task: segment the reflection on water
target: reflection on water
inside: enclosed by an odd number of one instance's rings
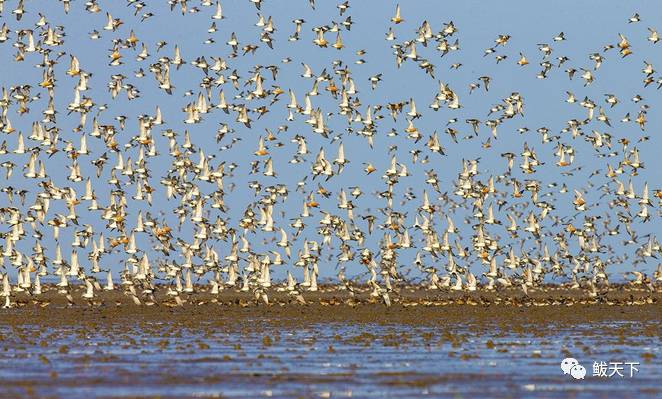
[[[446,396],[472,397],[476,394],[559,397],[592,397],[597,393],[626,397],[660,396],[662,372],[659,335],[649,333],[636,323],[575,326],[555,331],[553,326],[541,326],[510,332],[487,328],[449,326],[445,328],[366,324],[329,324],[300,327],[270,327],[256,322],[255,327],[229,332],[204,327],[186,328],[166,323],[134,325],[120,324],[100,328],[62,326],[55,329],[43,329],[37,326],[0,327],[0,396],[50,395],[64,397],[113,396],[202,396],[243,397],[266,396],[286,397],[295,395],[327,397]],[[640,362],[639,371],[634,377],[597,378],[592,376],[593,361]],[[587,369],[586,380],[577,381],[561,372],[560,363],[563,357],[576,357]]]

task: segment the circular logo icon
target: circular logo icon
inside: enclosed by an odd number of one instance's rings
[[[570,374],[571,370],[574,366],[579,365],[579,362],[574,358],[565,358],[561,363],[561,368],[565,375],[566,374]]]

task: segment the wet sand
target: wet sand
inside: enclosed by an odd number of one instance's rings
[[[393,306],[387,307],[361,288],[353,299],[343,292],[327,286],[317,293],[304,292],[305,304],[282,292],[269,292],[270,305],[256,301],[253,295],[228,289],[215,296],[208,293],[182,294],[183,306],[179,306],[160,289],[151,304],[136,305],[123,291],[104,292],[92,303],[81,298],[82,290],[72,290],[73,305],[49,286],[37,300],[19,292],[12,299],[16,306],[0,312],[0,397],[333,397],[544,397],[548,398],[585,397],[658,397],[662,392],[661,337],[662,294],[629,287],[614,289],[592,299],[584,291],[550,287],[524,296],[521,291],[460,293],[424,291],[411,286],[392,296]],[[558,365],[564,357],[576,357],[589,371],[593,360],[640,361],[637,378],[603,379],[588,376],[581,382],[562,374]]]
[[[497,323],[585,323],[614,320],[641,321],[655,321],[662,315],[662,293],[639,288],[617,287],[592,299],[584,290],[552,287],[530,292],[528,296],[517,290],[499,292],[483,291],[465,293],[423,290],[411,286],[391,295],[392,306],[386,307],[380,298],[370,297],[368,289],[356,288],[356,296],[350,297],[346,292],[327,286],[316,292],[303,292],[304,303],[287,293],[269,290],[269,305],[255,299],[252,294],[235,290],[225,290],[216,295],[205,292],[181,294],[182,304],[178,305],[173,298],[165,294],[165,289],[158,290],[151,301],[143,297],[141,305],[136,305],[128,294],[119,290],[102,292],[92,301],[82,299],[83,288],[71,289],[71,303],[53,287],[45,287],[42,295],[33,298],[26,293],[17,293],[13,299],[15,307],[0,310],[0,324],[11,325],[33,323],[44,325],[85,322],[106,323],[120,321],[174,321],[190,323],[200,322],[211,323],[246,319],[288,324],[333,322],[423,324],[490,322]]]

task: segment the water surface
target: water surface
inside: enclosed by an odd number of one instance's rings
[[[606,323],[557,328],[551,325],[505,331],[473,326],[428,327],[392,324],[354,324],[334,323],[316,324],[305,327],[277,327],[256,319],[253,326],[236,331],[220,331],[201,325],[194,328],[181,327],[169,322],[134,325],[123,323],[96,329],[69,326],[42,328],[36,325],[1,327],[0,396],[31,395],[75,398],[94,396],[118,397],[139,396],[179,397],[184,396],[217,397],[291,397],[296,395],[324,397],[384,397],[439,396],[472,397],[477,395],[500,396],[589,397],[615,395],[619,397],[654,397],[660,394],[662,371],[660,363],[660,338],[640,323]],[[626,367],[625,377],[600,378],[592,376],[593,361],[639,362],[638,371],[631,379]],[[560,361],[566,357],[575,357],[588,370],[585,380],[576,380],[560,371]]]

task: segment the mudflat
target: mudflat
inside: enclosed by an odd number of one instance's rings
[[[141,295],[140,306],[123,290],[102,292],[92,300],[81,299],[82,289],[71,287],[68,300],[52,286],[46,286],[42,295],[33,298],[24,293],[13,293],[11,309],[0,309],[0,397],[89,397],[90,392],[99,397],[383,397],[384,392],[401,397],[444,397],[465,396],[566,398],[614,395],[621,397],[660,397],[660,339],[662,335],[660,293],[636,287],[620,286],[591,297],[586,291],[550,286],[524,294],[519,290],[495,292],[479,291],[468,293],[423,290],[415,286],[403,287],[393,294],[391,307],[371,296],[368,287],[357,287],[354,297],[334,286],[322,286],[318,292],[302,292],[303,300],[275,289],[268,290],[269,304],[249,293],[226,289],[214,295],[208,292],[181,293],[179,304],[159,286],[151,299]],[[623,376],[605,377],[591,376],[594,362],[636,362],[636,372],[623,369]],[[571,356],[587,369],[587,379],[579,381],[561,372],[560,361]]]
[[[121,290],[101,292],[92,301],[81,298],[82,288],[72,288],[68,299],[53,287],[46,286],[40,296],[31,296],[26,293],[17,293],[13,300],[14,308],[0,310],[0,324],[35,324],[44,325],[86,322],[103,323],[129,321],[173,321],[191,323],[195,322],[230,324],[242,319],[257,320],[285,324],[335,322],[421,324],[426,325],[481,322],[502,323],[577,323],[615,320],[628,321],[656,321],[662,313],[662,293],[640,288],[623,286],[612,288],[595,296],[588,295],[584,290],[550,286],[531,292],[525,296],[518,290],[496,292],[479,290],[471,293],[425,290],[415,286],[404,287],[392,294],[392,306],[387,306],[377,297],[371,297],[367,288],[356,288],[353,296],[333,286],[322,286],[318,292],[304,292],[297,298],[290,294],[268,289],[269,304],[251,293],[234,290],[225,290],[213,295],[205,291],[178,295],[181,300],[178,304],[163,288],[155,290],[151,297],[142,299],[139,305],[129,295]]]

